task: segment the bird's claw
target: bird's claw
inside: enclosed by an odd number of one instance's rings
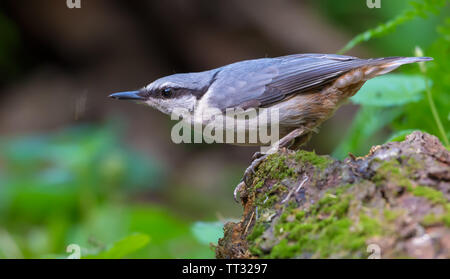
[[[251,180],[253,175],[256,174],[256,169],[258,168],[262,161],[266,159],[267,155],[263,155],[258,158],[252,161],[252,162],[249,167],[248,166],[244,173],[243,180],[247,186],[251,184]]]
[[[242,180],[235,188],[233,193],[235,202],[239,203],[238,198],[238,193],[240,194],[241,191],[244,186],[245,188],[245,182]]]
[[[256,174],[256,168],[260,165],[262,161],[266,159],[267,155],[268,154],[262,154],[258,152],[253,155],[253,158],[255,158],[250,165],[245,171],[243,177],[241,181],[236,187],[234,191],[234,200],[238,203],[238,199],[237,194],[241,192],[242,188],[246,186],[251,185],[251,180],[253,175]]]
[[[264,156],[264,154],[258,151],[256,152],[252,155],[252,156],[251,160],[253,161],[263,156]]]

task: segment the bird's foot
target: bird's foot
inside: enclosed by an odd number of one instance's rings
[[[245,170],[243,178],[243,182],[248,186],[249,185],[251,185],[251,181],[253,177],[253,176],[256,172],[256,170],[262,162],[263,161],[268,157],[268,154],[260,154],[258,158],[254,159],[251,163],[249,167]]]
[[[263,161],[268,157],[268,155],[278,151],[279,149],[284,148],[288,148],[292,141],[299,137],[303,135],[305,131],[305,129],[301,127],[296,129],[292,131],[281,139],[275,144],[270,148],[268,152],[264,154],[260,152],[256,152],[252,157],[252,162],[250,166],[245,170],[244,175],[240,183],[236,187],[234,191],[234,200],[238,203],[238,193],[240,194],[243,188],[243,187],[251,185],[251,180],[254,174],[256,169],[261,163]]]
[[[252,155],[252,156],[251,160],[253,161],[263,156],[264,156],[264,154],[258,151],[256,152]]]
[[[246,185],[245,184],[243,180],[241,180],[241,181],[235,188],[233,193],[235,202],[239,203],[238,199],[238,195],[241,196],[241,192]]]
[[[259,152],[256,152],[253,156],[252,158],[253,160],[249,167],[245,170],[243,177],[241,181],[236,187],[234,191],[234,199],[237,203],[238,201],[238,193],[240,196],[241,190],[242,192],[243,187],[251,185],[251,180],[256,170],[261,163],[263,161],[267,158],[268,154],[263,154]]]

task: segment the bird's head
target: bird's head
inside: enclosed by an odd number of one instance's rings
[[[111,94],[109,97],[121,100],[132,100],[144,103],[165,113],[170,115],[178,110],[186,111],[192,113],[200,99],[206,92],[211,82],[211,72],[207,72],[180,74],[176,74],[158,79],[148,85],[137,91],[130,91]]]

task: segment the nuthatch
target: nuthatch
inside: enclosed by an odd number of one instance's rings
[[[175,109],[182,108],[190,114],[202,114],[209,110],[224,112],[228,109],[266,108],[279,110],[279,127],[280,139],[276,146],[282,147],[299,146],[307,141],[315,128],[332,115],[339,105],[358,91],[366,81],[372,78],[389,72],[404,64],[433,60],[428,57],[391,57],[368,59],[361,59],[356,57],[330,54],[297,54],[274,58],[265,58],[238,62],[204,72],[176,74],[158,79],[138,91],[123,92],[110,95],[111,98],[135,100],[145,103],[167,114],[173,113]],[[245,172],[243,180],[235,190],[235,199],[237,192],[244,184],[248,184],[250,174],[266,156],[262,156],[254,160],[249,168]],[[207,125],[208,119],[202,118],[202,125]]]

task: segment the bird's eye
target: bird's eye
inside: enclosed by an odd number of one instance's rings
[[[171,97],[172,93],[172,88],[164,88],[161,93],[164,98],[168,98]]]

